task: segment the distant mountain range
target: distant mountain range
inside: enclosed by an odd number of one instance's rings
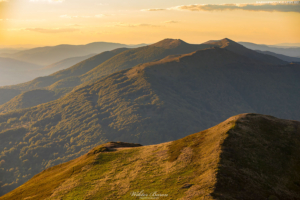
[[[134,45],[128,45],[113,43],[98,42],[85,45],[62,45],[50,47],[42,47],[31,49],[0,49],[0,86],[13,85],[26,82],[34,79],[38,77],[46,76],[58,71],[68,68],[101,52],[111,50],[116,48],[125,46],[129,48],[133,48],[145,45],[146,44]],[[0,99],[0,105],[2,103]]]
[[[33,63],[38,65],[47,66],[60,61],[66,59],[73,57],[79,57],[86,56],[92,54],[98,54],[102,52],[112,50],[118,48],[124,47],[131,48],[135,48],[139,46],[143,46],[145,44],[128,46],[128,45],[116,43],[100,42],[91,43],[86,45],[62,45],[54,46],[40,47],[26,50],[11,54],[4,54],[8,57],[22,61]]]
[[[290,64],[272,56],[259,53],[248,49],[228,39],[199,45],[191,45],[179,40],[167,39],[149,46],[133,49],[119,49],[100,54],[77,65],[49,77],[48,82],[43,79],[39,82],[31,82],[10,88],[1,88],[10,94],[25,89],[39,89],[35,86],[44,87],[51,87],[62,90],[52,93],[41,89],[22,94],[6,104],[6,109],[11,107],[13,111],[0,115],[0,175],[2,179],[0,194],[5,194],[28,180],[36,174],[47,168],[76,158],[88,152],[91,148],[109,141],[119,141],[140,143],[144,145],[153,144],[176,140],[219,123],[231,116],[241,113],[260,113],[288,119],[299,120],[300,116],[299,104],[300,72],[300,65]],[[66,88],[75,88],[66,95],[56,100],[41,104],[46,100],[35,96],[45,97],[54,99],[63,93]],[[37,101],[37,106],[19,110],[30,98]],[[67,78],[73,82],[59,82]],[[35,105],[31,101],[23,107]],[[64,87],[57,87],[61,84],[70,83]],[[83,79],[83,85],[77,86]],[[38,94],[42,91],[43,95]]]
[[[74,57],[68,58],[53,64],[47,66],[43,68],[41,69],[45,71],[49,74],[49,75],[56,72],[66,69],[73,66],[74,65],[83,61],[96,55],[97,54],[91,54],[86,56]]]
[[[294,57],[286,56],[281,54],[277,54],[273,52],[268,51],[264,51],[256,50],[257,52],[269,55],[271,55],[285,61],[290,62],[300,62],[300,57]]]
[[[32,80],[38,77],[46,76],[58,71],[68,68],[101,52],[111,50],[116,48],[125,46],[129,48],[134,48],[139,46],[143,46],[145,44],[137,45],[128,45],[113,43],[98,42],[85,45],[62,45],[51,47],[42,47],[31,49],[21,50],[23,49],[0,49],[0,86],[11,85],[22,83]]]
[[[300,43],[279,43],[281,44],[271,45],[268,46],[274,46],[277,47],[275,46],[280,47],[300,47]]]
[[[171,55],[190,53],[197,50],[214,47],[218,47],[228,49],[238,54],[263,62],[274,64],[286,64],[286,62],[275,57],[255,52],[244,47],[228,39],[225,39],[218,42],[212,42],[210,41],[200,45],[189,44],[181,40],[166,39],[152,45],[133,49],[129,49],[123,48],[108,52],[105,52],[77,64],[65,70],[53,74],[49,76],[41,77],[27,83],[6,87],[4,88],[24,92],[35,89],[39,89],[54,90],[66,88],[65,92],[68,92],[76,87],[82,87],[87,84],[91,83],[115,72],[133,67],[139,64],[158,60]],[[10,102],[0,100],[0,105],[6,103],[6,104],[0,107],[0,111],[11,111],[7,108],[26,108],[19,105],[11,105],[17,102],[13,100]],[[32,97],[32,102],[21,104],[24,105],[34,105],[33,102],[39,103],[33,99]],[[0,94],[6,96],[5,92],[8,91],[0,88]],[[36,93],[36,95],[41,96]]]
[[[7,55],[15,53],[26,50],[28,49],[22,48],[0,48],[0,56]]]
[[[72,66],[82,61],[94,56],[94,54],[93,54],[85,56],[69,58],[53,64],[45,67],[13,59],[4,57],[0,57],[0,86],[14,85],[30,81],[38,77],[47,76],[58,71],[63,70]]]
[[[119,142],[111,142],[95,147],[84,155],[68,162],[50,168],[36,175],[20,187],[1,197],[0,200],[10,200],[29,199],[33,200],[48,199],[137,199],[146,195],[151,198],[159,197],[163,199],[207,199],[212,200],[227,199],[238,200],[245,199],[252,200],[265,199],[269,200],[290,199],[300,199],[300,170],[299,166],[300,138],[300,122],[280,119],[269,116],[254,114],[242,114],[230,118],[223,122],[207,130],[170,142],[148,146],[142,146],[138,144]]]
[[[278,54],[281,54],[286,56],[295,57],[299,57],[300,55],[300,47],[280,47],[274,46],[262,45],[246,42],[239,42],[239,44],[241,44],[247,48],[254,50],[266,51],[271,52]]]
[[[31,80],[39,76],[43,75],[39,70],[43,67],[41,66],[30,63],[25,62],[9,58],[4,58],[0,57],[0,86],[17,84]]]

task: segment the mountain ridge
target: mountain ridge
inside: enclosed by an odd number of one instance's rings
[[[20,84],[12,86],[5,87],[5,89],[11,89],[25,91],[35,89],[46,89],[51,90],[60,89],[64,87],[73,88],[85,82],[87,84],[92,82],[94,78],[100,79],[105,76],[120,70],[128,68],[133,67],[138,64],[155,60],[164,58],[166,56],[175,54],[180,53],[188,53],[198,49],[202,49],[208,47],[207,45],[203,46],[199,45],[192,45],[185,43],[186,44],[180,47],[176,46],[164,48],[165,47],[158,47],[150,45],[149,46],[132,49],[121,48],[99,54],[93,57],[75,65],[67,69],[54,73],[49,76],[36,78],[35,80]],[[168,42],[172,42],[174,40],[165,40],[164,43]],[[6,101],[0,102],[0,104],[8,103]],[[78,69],[77,71],[82,73],[73,73]],[[13,105],[9,107],[17,107]],[[94,59],[98,57],[101,59]],[[1,88],[0,89],[0,93],[2,93]],[[65,90],[69,91],[70,89]],[[118,56],[114,58],[114,56]]]
[[[30,82],[8,87],[5,88],[27,91],[25,90],[38,89],[43,89],[54,90],[56,89],[69,88],[65,91],[70,91],[71,88],[78,88],[90,83],[91,83],[117,71],[133,67],[136,65],[161,59],[178,54],[183,54],[190,53],[194,51],[209,48],[220,46],[242,55],[247,56],[253,59],[270,63],[283,64],[287,63],[269,55],[260,54],[245,48],[231,40],[226,38],[220,41],[224,45],[217,44],[218,41],[211,44],[206,44],[206,43],[198,45],[189,44],[179,39],[166,39],[154,44],[147,46],[134,49],[128,49],[126,52],[124,48],[120,52],[108,57],[97,63],[93,62],[91,67],[88,61],[94,59],[92,58],[76,65],[85,66],[85,70],[80,73],[71,73],[77,67],[75,65],[66,70],[55,73],[49,76],[38,78]],[[106,56],[107,51],[103,53],[96,56]],[[117,49],[109,52],[113,53],[119,50]],[[67,75],[68,71],[71,74]]]
[[[36,175],[25,184],[0,198],[2,200],[13,200],[22,198],[39,199],[97,199],[136,199],[135,193],[142,191],[146,194],[155,192],[159,194],[166,194],[168,198],[177,199],[189,199],[193,198],[213,200],[220,199],[231,199],[235,200],[244,199],[254,200],[259,199],[295,199],[300,198],[300,186],[298,182],[300,177],[300,160],[298,155],[300,151],[300,122],[280,119],[270,116],[255,114],[241,114],[232,117],[211,128],[171,142],[147,146],[118,142],[111,142],[97,146],[84,155],[76,159],[47,169]]]
[[[112,140],[139,143],[143,145],[154,144],[175,140],[217,124],[229,117],[241,113],[261,113],[295,120],[300,119],[298,106],[300,82],[298,78],[300,73],[299,65],[271,65],[235,53],[229,50],[215,47],[183,55],[174,56],[164,59],[140,65],[114,73],[80,88],[75,89],[60,99],[29,108],[10,112],[0,115],[0,160],[5,160],[1,167],[5,170],[13,169],[2,174],[5,181],[1,188],[3,194],[13,189],[26,181],[35,174],[47,168],[70,160],[80,156],[96,146]],[[23,166],[17,169],[11,166]],[[289,100],[289,104],[283,103]],[[13,163],[8,161],[13,159]]]
[[[271,55],[267,55],[267,54],[264,55],[255,51],[249,49],[240,44],[233,41],[227,38],[217,41],[209,42],[209,41],[204,44],[206,44],[219,47],[222,48],[224,48],[241,55],[260,61],[273,64],[287,64],[287,62],[280,59]]]

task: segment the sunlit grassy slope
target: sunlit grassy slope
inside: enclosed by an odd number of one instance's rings
[[[68,161],[86,153],[91,148],[112,140],[145,144],[155,144],[175,140],[217,124],[229,117],[241,113],[251,112],[268,114],[283,118],[294,119],[300,119],[299,104],[299,93],[300,83],[299,79],[300,69],[298,65],[271,65],[259,62],[237,54],[225,49],[213,48],[179,56],[170,56],[162,60],[141,65],[115,73],[84,87],[73,91],[63,98],[39,106],[0,115],[0,157],[1,195],[22,184],[34,175],[49,167]]]
[[[209,129],[172,142],[155,145],[139,147],[135,144],[121,143],[106,143],[95,148],[85,155],[63,164],[45,170],[15,190],[3,196],[0,200],[41,199],[137,199],[139,198],[132,196],[132,192],[144,191],[145,195],[155,192],[169,195],[158,199],[191,199],[250,200],[267,199],[271,200],[282,199],[291,200],[300,198],[300,160],[299,156],[300,150],[300,123],[296,121],[282,120],[269,116],[254,114],[241,114],[233,117]]]

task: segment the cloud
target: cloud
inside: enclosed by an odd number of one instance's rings
[[[78,16],[71,16],[64,14],[66,15],[60,15],[60,18],[64,18],[69,19],[78,18]]]
[[[101,18],[105,16],[104,14],[98,14],[94,16],[97,18]]]
[[[157,8],[153,8],[155,9],[143,9],[140,11],[163,11],[168,9]]]
[[[204,4],[184,5],[179,6],[163,9],[145,9],[141,11],[159,11],[174,10],[178,10],[185,11],[183,10],[192,11],[215,11],[236,10],[257,11],[275,12],[273,11],[282,12],[296,12],[300,13],[300,5],[299,1],[295,1],[292,3],[266,3],[246,4]]]
[[[42,2],[55,3],[61,3],[65,1],[66,0],[30,0],[30,2]]]
[[[129,27],[159,27],[159,25],[148,24],[144,23],[132,24],[123,23],[119,23],[114,26]]]
[[[101,6],[110,5],[107,3],[98,3],[95,5]]]
[[[73,27],[82,27],[82,25],[78,24],[69,24],[66,26]]]
[[[31,31],[41,33],[47,33],[45,34],[52,33],[61,33],[72,32],[77,31],[80,29],[68,28],[56,28],[52,29],[36,28],[27,28],[24,30]]]
[[[7,19],[2,19],[8,21],[12,21],[27,22],[32,22],[43,21],[46,19],[20,19],[6,18]]]
[[[174,24],[175,23],[179,23],[179,21],[178,21],[168,20],[170,21],[165,21],[162,23]]]
[[[66,15],[60,15],[60,18],[70,19],[79,18],[101,18],[107,16],[103,14],[99,14],[92,16],[88,15],[82,16],[72,16],[68,15],[64,14]]]

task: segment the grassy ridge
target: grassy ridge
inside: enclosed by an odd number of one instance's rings
[[[141,147],[124,143],[120,146],[115,143],[109,143],[96,147],[88,153],[74,160],[48,169],[37,175],[20,187],[0,198],[1,200],[26,198],[34,199],[138,199],[131,194],[142,191],[146,194],[156,193],[169,195],[159,199],[207,199],[211,200],[218,199],[245,199],[249,200],[264,199],[300,199],[300,186],[298,182],[300,178],[300,160],[298,155],[300,151],[300,122],[279,119],[269,116],[253,114],[242,114],[231,118],[211,128],[175,141],[161,144]]]

